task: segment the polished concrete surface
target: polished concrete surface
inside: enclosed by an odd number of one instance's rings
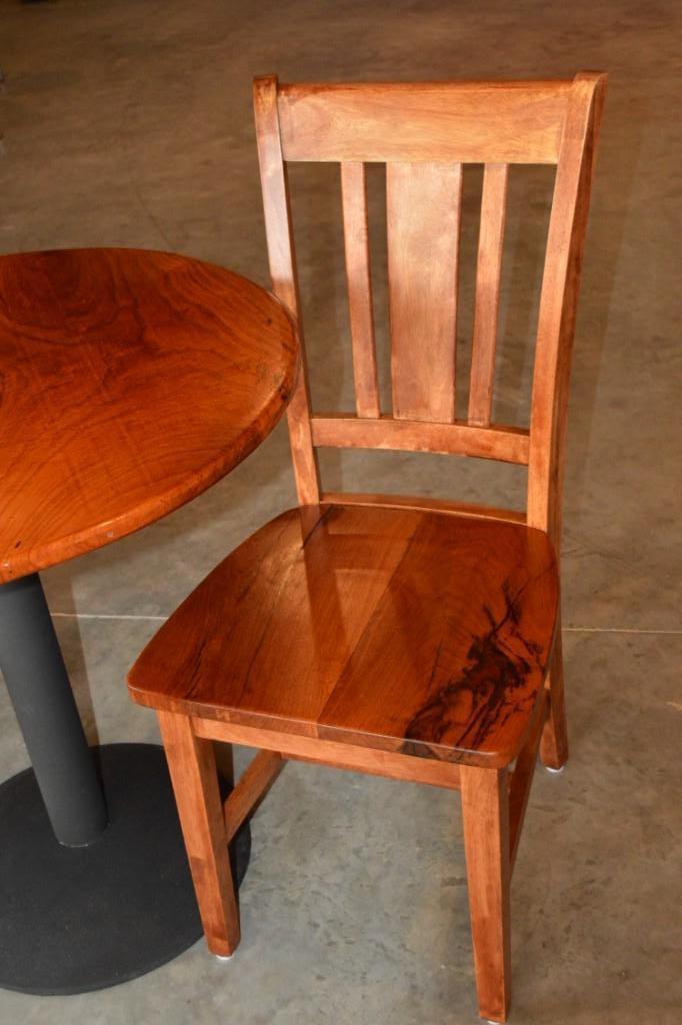
[[[569,426],[563,565],[563,600],[572,758],[563,776],[536,775],[513,885],[514,1022],[530,1025],[671,1025],[682,1017],[680,884],[681,540],[678,507],[680,454],[679,167],[676,93],[680,32],[674,3],[423,2],[272,2],[65,0],[26,5],[0,0],[0,64],[7,83],[0,97],[0,252],[86,245],[125,245],[177,250],[224,264],[266,283],[267,270],[250,102],[250,77],[275,70],[283,80],[568,76],[581,67],[607,69],[611,74],[587,246]],[[235,960],[221,965],[200,945],[148,976],[109,991],[69,998],[39,998],[0,992],[0,1023],[125,1022],[335,1023],[473,1022],[476,1015],[458,801],[446,792],[290,765],[254,819],[254,859],[242,892],[243,939]],[[43,575],[90,738],[109,742],[156,737],[153,715],[128,703],[124,672],[159,622],[231,546],[294,499],[283,426],[248,460],[211,492],[144,532]],[[350,381],[338,219],[338,185],[330,168],[293,175],[307,333],[319,407],[349,401]],[[503,416],[525,389],[538,267],[534,248],[546,223],[548,177],[537,170],[513,186],[507,252],[509,295],[501,314],[499,415]],[[520,502],[524,480],[518,471],[434,457],[330,455],[324,463],[330,485]],[[0,779],[26,766],[26,755],[5,697],[0,698]],[[463,250],[471,263],[478,182],[475,171],[467,182]],[[381,181],[371,176],[377,266],[381,266]],[[460,331],[465,349],[470,326],[471,277],[464,273]],[[527,280],[530,297],[516,296]]]

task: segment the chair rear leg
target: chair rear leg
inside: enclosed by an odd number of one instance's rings
[[[237,947],[240,937],[239,917],[236,889],[233,881],[212,741],[195,737],[188,716],[159,711],[158,717],[204,932],[209,950],[219,956],[230,956]]]
[[[506,769],[501,770],[461,766],[461,789],[463,824],[474,957],[480,1017],[497,1022],[505,1022],[509,1008],[511,988],[510,944],[510,856],[508,774]]]
[[[557,634],[549,672],[545,686],[549,692],[550,701],[548,717],[542,735],[540,747],[540,760],[548,769],[559,770],[564,766],[568,758],[568,746],[566,712],[565,706],[561,625],[560,620],[557,626]]]

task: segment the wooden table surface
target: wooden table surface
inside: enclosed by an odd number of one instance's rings
[[[295,329],[283,306],[263,288],[225,269],[175,254],[123,249],[82,249],[0,256],[0,583],[18,578],[110,542],[160,518],[212,485],[250,453],[276,424],[290,396],[299,363]]]

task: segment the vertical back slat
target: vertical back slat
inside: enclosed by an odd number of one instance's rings
[[[286,86],[280,94],[274,75],[254,83],[257,132],[270,264],[275,292],[298,318],[299,306],[284,159],[341,161],[345,226],[358,416],[316,418],[312,425],[303,347],[302,371],[288,414],[299,503],[315,506],[321,498],[314,444],[453,452],[509,459],[511,436],[524,439],[514,446],[512,462],[529,463],[527,523],[549,532],[558,546],[568,382],[577,295],[594,156],[606,76],[586,71],[569,83],[459,83],[415,85]],[[508,170],[508,163],[554,162],[558,163],[541,294],[529,430],[490,426]],[[455,421],[457,274],[463,160],[486,163],[483,188],[468,425]],[[363,160],[387,161],[388,262],[393,414],[399,424],[380,414],[373,331]],[[419,111],[418,122],[400,116],[413,91]],[[328,146],[319,136],[326,130]]]
[[[360,162],[343,162],[341,166],[341,173],[345,254],[353,359],[353,367],[357,416],[379,418],[380,410],[374,330],[369,249],[365,165]]]
[[[297,320],[301,353],[301,371],[287,411],[291,448],[299,502],[303,505],[311,505],[319,502],[320,490],[317,460],[313,446],[310,422],[310,404],[303,338],[300,321],[298,291],[287,183],[282,156],[277,103],[277,79],[275,75],[255,79],[253,88],[257,143],[262,187],[268,256],[274,292],[288,308]]]
[[[486,164],[484,172],[477,265],[468,420],[472,425],[486,426],[490,424],[494,377],[502,259],[506,210],[508,164]]]
[[[455,398],[457,273],[462,177],[461,164],[393,163],[387,165],[387,202],[389,301],[391,336],[391,366],[393,393],[393,415],[397,418],[452,423],[455,415]]]

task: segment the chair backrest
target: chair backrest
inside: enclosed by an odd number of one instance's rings
[[[270,268],[274,291],[301,322],[286,167],[291,160],[340,163],[345,250],[357,414],[312,414],[305,362],[288,414],[299,503],[316,504],[327,496],[321,491],[315,449],[322,446],[415,450],[484,457],[528,466],[526,522],[549,532],[558,545],[567,392],[577,296],[594,157],[606,79],[602,73],[581,72],[571,81],[280,85],[274,75],[254,80],[254,103]],[[553,164],[557,166],[540,298],[529,429],[490,423],[509,164]],[[467,420],[455,420],[456,325],[459,230],[463,163],[484,164]],[[365,173],[366,162],[386,163],[389,304],[391,343],[392,416],[381,414],[373,326]]]

